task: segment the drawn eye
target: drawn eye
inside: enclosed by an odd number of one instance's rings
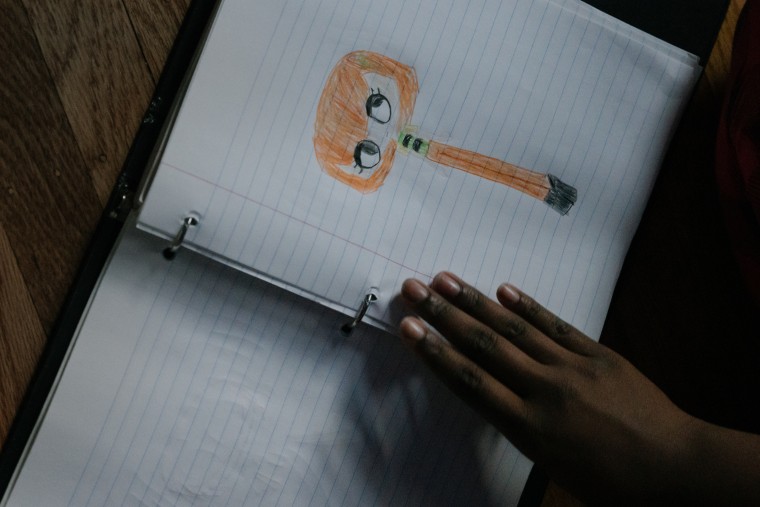
[[[390,104],[387,98],[378,91],[377,93],[372,93],[367,100],[366,105],[366,111],[367,115],[382,124],[388,123],[391,117],[391,113],[392,113]]]
[[[365,169],[369,169],[377,165],[380,161],[380,149],[377,144],[370,140],[362,140],[356,146],[354,152],[354,159],[356,164],[360,169],[360,173]]]

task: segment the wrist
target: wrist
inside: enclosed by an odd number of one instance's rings
[[[674,480],[666,487],[667,497],[680,502],[685,501],[692,505],[756,505],[760,500],[760,436],[720,427],[690,416],[690,420],[681,435],[669,475]]]
[[[670,425],[657,429],[653,429],[653,444],[650,449],[649,461],[651,468],[650,478],[651,482],[650,497],[646,502],[651,505],[673,505],[680,504],[688,499],[687,503],[694,505],[693,501],[699,498],[699,494],[693,495],[695,466],[699,467],[700,461],[695,443],[700,441],[705,430],[704,422],[674,407],[675,411],[670,417]]]

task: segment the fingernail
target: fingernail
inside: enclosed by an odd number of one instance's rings
[[[405,281],[402,287],[402,294],[410,303],[417,303],[424,300],[429,296],[429,292],[426,286],[419,281],[414,279],[410,279]]]
[[[413,317],[405,317],[400,324],[401,338],[410,343],[414,343],[424,338],[426,334],[426,329],[419,320]]]
[[[503,284],[499,286],[497,291],[497,295],[508,302],[512,304],[517,304],[520,300],[520,294],[512,285],[508,284]]]
[[[462,290],[461,286],[452,276],[447,273],[440,273],[434,278],[432,286],[435,290],[446,297],[456,297]]]

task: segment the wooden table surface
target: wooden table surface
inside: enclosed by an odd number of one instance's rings
[[[0,92],[2,96],[0,130],[0,446],[4,441],[102,211],[151,96],[189,0],[165,0],[157,3],[131,0],[3,0],[0,9]],[[691,114],[712,119],[718,106],[729,61],[734,23],[745,0],[732,0],[721,34],[690,106]],[[555,486],[549,488],[543,505],[574,505],[574,501]],[[687,131],[677,134],[688,142],[692,134]]]

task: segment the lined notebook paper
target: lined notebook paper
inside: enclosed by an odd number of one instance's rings
[[[216,19],[139,216],[140,227],[171,238],[188,212],[196,214],[201,222],[186,237],[187,246],[351,315],[369,287],[378,288],[381,302],[371,307],[367,320],[386,328],[395,324],[394,308],[389,303],[404,278],[412,276],[427,280],[442,268],[456,272],[490,295],[501,281],[511,281],[591,336],[598,337],[619,270],[651,189],[667,141],[699,71],[696,59],[575,0],[372,0],[288,0],[280,2],[225,0]],[[577,202],[564,217],[531,195],[415,155],[398,153],[380,188],[364,194],[327,173],[316,158],[314,140],[319,100],[333,68],[354,51],[372,52],[412,69],[418,88],[409,124],[420,136],[545,174],[550,173],[577,190]],[[395,94],[395,85],[375,76],[367,80],[367,93]],[[377,114],[382,116],[382,101],[376,101]],[[361,156],[378,156],[367,148]]]
[[[361,327],[349,341],[336,332],[343,316],[209,259],[185,252],[170,264],[159,255],[164,243],[133,229],[127,233],[105,273],[40,426],[7,496],[8,505],[60,506],[141,505],[500,505],[516,505],[530,469],[530,462],[436,381],[396,338],[376,329]]]

